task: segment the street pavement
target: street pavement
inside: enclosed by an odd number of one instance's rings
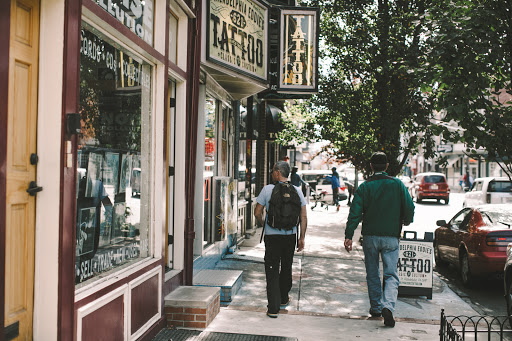
[[[445,314],[474,316],[479,314],[451,290],[439,277],[434,274],[432,300],[425,297],[399,297],[394,314],[396,322],[395,328],[384,327],[382,318],[373,318],[368,315],[369,305],[362,248],[358,242],[361,228],[357,229],[354,238],[354,250],[350,253],[346,252],[343,246],[345,225],[349,210],[345,200],[339,212],[331,205],[327,210],[317,207],[312,211],[308,205],[308,226],[305,251],[295,254],[293,269],[293,287],[291,291],[292,304],[282,311],[276,320],[266,317],[266,285],[263,261],[264,251],[264,244],[260,242],[261,229],[257,229],[251,237],[245,240],[238,250],[217,263],[215,269],[243,270],[243,283],[241,288],[229,304],[223,306],[214,320],[205,331],[295,337],[300,341],[313,340],[439,340],[441,310],[445,309]]]

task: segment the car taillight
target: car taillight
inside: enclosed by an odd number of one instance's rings
[[[346,187],[344,186],[339,188],[343,191],[345,191]]]
[[[494,246],[499,247],[508,246],[509,243],[512,243],[512,236],[488,236],[490,235],[486,236],[486,244],[489,246]]]

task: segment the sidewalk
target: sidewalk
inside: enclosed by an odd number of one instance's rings
[[[271,319],[266,316],[266,303],[265,276],[263,262],[264,244],[260,242],[261,228],[250,238],[244,241],[239,250],[218,263],[216,269],[243,270],[243,285],[230,304],[224,307],[205,331],[294,337],[301,341],[316,340],[439,340],[439,322],[442,308],[447,315],[479,315],[473,309],[453,292],[441,279],[434,275],[433,297],[430,301],[424,297],[403,298],[399,297],[394,315],[397,323],[394,328],[384,327],[382,318],[372,318],[368,316],[369,303],[366,284],[362,250],[360,244],[355,242],[354,252],[348,253],[343,249],[344,229],[349,207],[343,205],[338,213],[332,205],[328,210],[317,208],[313,211],[308,207],[308,227],[305,250],[295,255],[293,269],[292,303],[286,310],[282,310],[278,319]],[[360,234],[359,227],[353,240],[358,241]]]

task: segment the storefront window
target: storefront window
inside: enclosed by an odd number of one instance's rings
[[[80,68],[80,97],[81,133],[78,142],[77,177],[76,258],[75,283],[79,286],[115,271],[150,255],[149,244],[149,183],[151,92],[152,67],[136,55],[121,48],[83,22],[81,33]]]

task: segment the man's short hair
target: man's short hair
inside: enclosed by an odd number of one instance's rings
[[[388,163],[387,157],[385,153],[381,152],[377,152],[373,153],[370,159],[370,163],[373,165],[374,171],[381,171],[385,170]]]
[[[283,177],[287,178],[289,176],[290,172],[290,165],[285,161],[277,161],[275,165],[274,164],[274,169],[279,171]]]

